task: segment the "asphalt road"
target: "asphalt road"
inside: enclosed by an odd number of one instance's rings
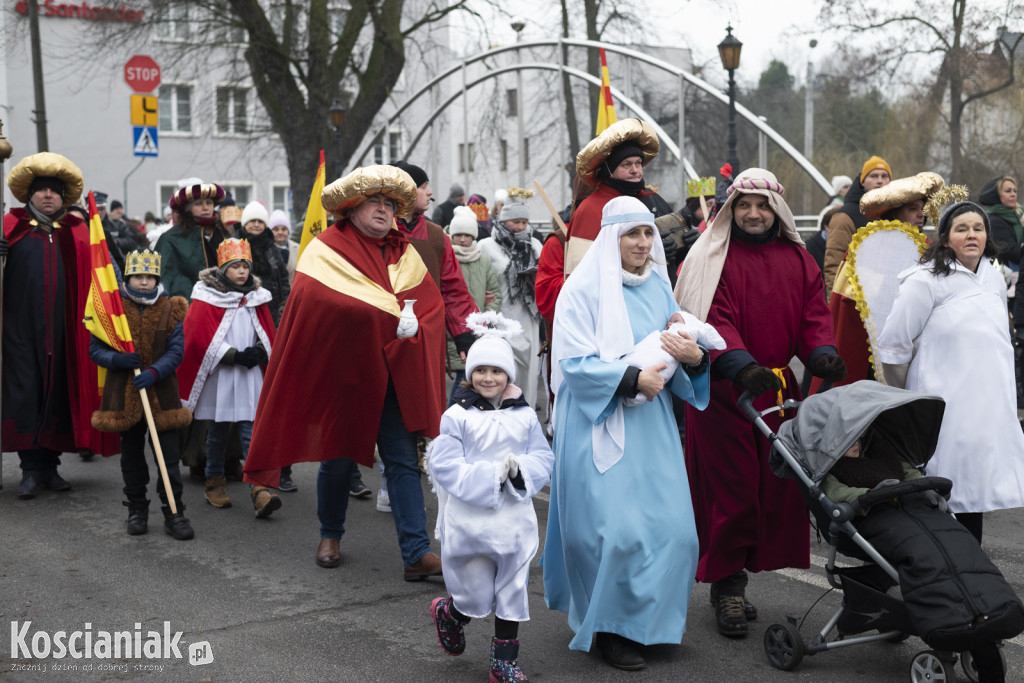
[[[439,648],[427,610],[430,600],[445,593],[441,579],[404,583],[391,515],[376,511],[373,499],[351,502],[340,567],[329,571],[313,564],[318,535],[315,507],[315,464],[296,466],[297,493],[283,495],[284,507],[267,520],[255,520],[244,485],[228,484],[236,505],[219,511],[204,503],[201,484],[186,480],[185,501],[197,538],[181,543],[164,534],[159,511],[154,504],[150,534],[131,538],[125,533],[118,459],[84,461],[65,455],[61,473],[75,486],[70,493],[44,493],[32,501],[17,501],[16,488],[20,475],[15,454],[3,455],[4,486],[0,496],[0,681],[86,680],[256,681],[486,681],[492,623],[478,619],[467,627],[468,650],[461,658],[448,657]],[[716,633],[706,585],[693,588],[687,633],[680,645],[647,648],[648,668],[631,674],[608,668],[597,655],[568,651],[571,634],[564,615],[545,608],[539,568],[531,576],[532,621],[521,626],[521,665],[533,681],[836,681],[906,682],[912,656],[926,647],[916,637],[900,644],[869,644],[808,657],[794,673],[772,669],[761,648],[764,629],[790,612],[804,613],[821,597],[804,631],[819,627],[840,602],[838,593],[826,594],[823,569],[754,576],[747,594],[762,613],[746,640],[727,640]],[[57,632],[88,631],[98,643],[99,631],[137,631],[144,642],[150,630],[163,632],[165,620],[171,633],[180,632],[181,659],[131,659],[11,658],[23,632],[28,646],[58,639]],[[1017,590],[1024,595],[1024,560],[1021,545],[1024,511],[993,513],[986,518],[986,548]],[[1024,680],[1024,639],[1006,644],[1011,680]],[[214,661],[198,665],[188,663],[188,645],[202,646]],[[542,536],[548,511],[546,500],[536,501]],[[437,504],[428,490],[428,519],[432,524]],[[364,479],[376,492],[378,475],[366,471]],[[824,548],[811,538],[817,564]]]

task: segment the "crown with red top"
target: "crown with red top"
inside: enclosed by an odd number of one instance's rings
[[[252,259],[251,248],[248,240],[233,238],[229,238],[222,241],[217,250],[218,268],[233,261],[240,260],[247,260],[251,265]]]

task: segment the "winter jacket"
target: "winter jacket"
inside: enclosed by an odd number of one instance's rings
[[[845,258],[851,240],[856,231],[868,223],[868,219],[860,212],[859,203],[866,191],[860,182],[855,182],[848,191],[841,209],[834,214],[829,224],[823,268],[826,298],[830,297],[835,279],[838,273],[839,267]]]
[[[184,348],[183,321],[189,305],[183,297],[162,295],[150,306],[141,305],[122,295],[125,313],[136,351],[142,359],[141,372],[154,372],[157,376],[157,383],[147,389],[157,431],[175,430],[190,424],[192,415],[181,403],[176,371],[183,358]],[[96,430],[108,432],[124,432],[145,418],[139,391],[132,381],[134,370],[113,370],[117,356],[122,355],[94,336],[90,341],[89,355],[96,364],[108,369],[100,409],[93,413],[92,424]]]
[[[479,258],[475,261],[459,264],[469,292],[479,311],[499,311],[501,306],[501,287],[496,273],[489,257],[481,252]],[[452,336],[448,332],[447,339],[449,366],[452,370],[461,370],[465,369],[465,363],[460,357]],[[489,305],[484,306],[485,296],[488,291],[494,295],[494,301]]]
[[[160,236],[156,249],[162,256],[161,273],[161,281],[169,296],[189,297],[201,270],[217,265],[217,247],[230,232],[218,221],[212,226],[212,234],[208,240],[204,237],[202,228],[185,217],[184,222],[175,225]]]
[[[270,292],[272,296],[270,307],[271,313],[275,326],[279,325],[291,287],[286,262],[280,249],[273,240],[273,234],[268,228],[258,235],[247,234],[243,236],[250,243],[253,260],[252,268],[253,272],[262,282],[262,286]]]

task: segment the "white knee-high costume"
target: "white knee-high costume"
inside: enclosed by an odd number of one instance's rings
[[[515,385],[509,384],[497,409],[469,389],[461,388],[456,392],[456,402],[442,417],[439,436],[432,442],[428,462],[439,503],[436,534],[441,543],[445,582],[457,610],[468,617],[483,618],[493,612],[497,617],[511,621],[529,620],[527,585],[530,564],[539,547],[538,523],[531,498],[548,483],[553,465],[553,455],[534,412]],[[505,458],[509,453],[517,460],[523,487],[518,489],[511,480],[503,480]]]

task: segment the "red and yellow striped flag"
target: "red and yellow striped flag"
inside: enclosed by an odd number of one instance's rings
[[[617,122],[617,118],[610,88],[610,81],[605,52],[604,48],[600,48],[601,70],[601,75],[602,81],[599,98],[597,123],[595,135],[599,135],[610,125]]]
[[[93,194],[90,190],[88,197],[90,239],[91,283],[86,304],[83,323],[89,332],[118,352],[131,353],[135,351],[129,327],[125,316],[118,284],[106,242],[101,220],[98,214]],[[100,385],[102,392],[103,380]]]
[[[318,167],[304,221],[304,225],[302,230],[298,255],[301,256],[307,245],[327,227],[327,213],[323,206],[321,199],[322,192],[325,186],[325,166],[324,151],[321,149]]]

